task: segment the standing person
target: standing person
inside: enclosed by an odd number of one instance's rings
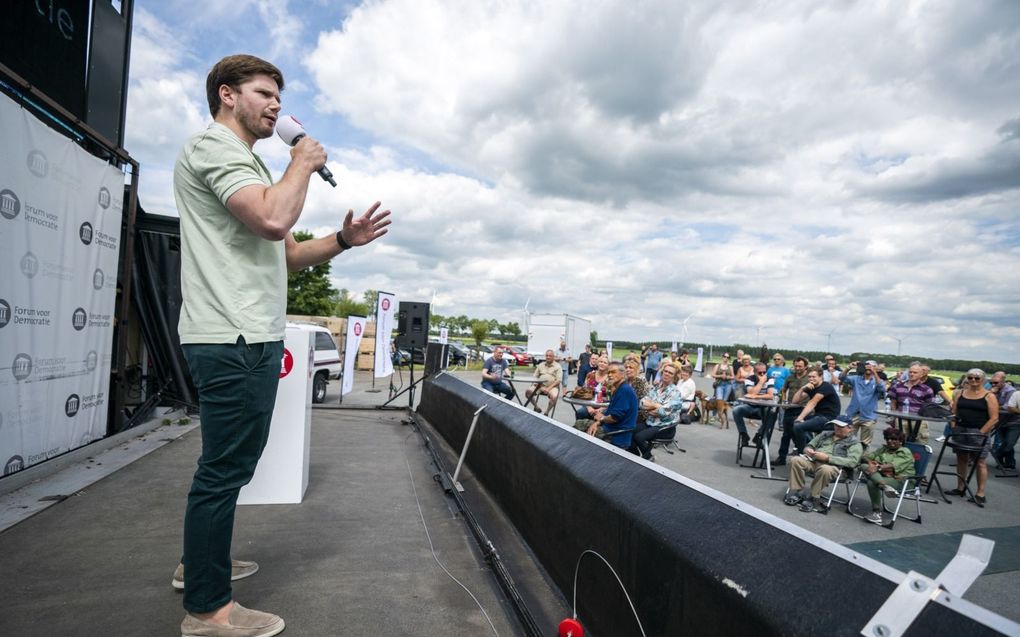
[[[233,600],[230,581],[255,573],[256,563],[231,561],[233,521],[239,490],[251,480],[268,437],[282,360],[288,273],[327,261],[345,251],[368,243],[387,233],[389,210],[377,214],[379,202],[357,218],[349,210],[337,234],[297,244],[290,231],[300,217],[311,175],[326,164],[326,154],[320,143],[306,136],[290,150],[291,160],[281,180],[275,184],[263,162],[252,150],[256,142],[272,135],[279,112],[283,75],[274,65],[250,55],[234,55],[221,59],[208,74],[205,88],[214,123],[187,141],[174,166],[174,190],[181,221],[182,287],[183,302],[179,324],[181,347],[198,391],[201,426],[202,451],[189,493],[184,523],[183,558],[173,577],[184,588],[183,605],[187,612],[180,629],[185,635],[264,637],[282,632],[285,622],[276,615],[244,608]]]
[[[885,398],[885,385],[876,375],[877,362],[870,360],[864,363],[863,374],[846,375],[845,382],[851,391],[851,399],[845,414],[850,418],[856,433],[864,448],[868,448],[873,438],[873,432],[877,419],[878,401]],[[851,366],[858,364],[854,362]]]
[[[591,364],[592,352],[592,348],[591,344],[585,344],[585,351],[580,354],[578,358],[578,363],[577,386],[579,387],[583,385],[587,375],[593,368]]]
[[[822,371],[823,377],[823,381],[832,385],[839,391],[842,380],[842,371],[832,355],[826,355]]]
[[[654,382],[663,358],[663,353],[658,348],[657,344],[652,343],[646,355],[645,364],[645,378],[647,382]]]
[[[738,349],[732,364],[735,378],[739,368],[743,365],[743,361],[745,353],[742,349]]]
[[[975,434],[986,434],[982,449],[976,453],[956,451],[958,483],[957,489],[946,491],[946,495],[964,495],[966,491],[966,479],[971,461],[976,463],[977,486],[972,500],[980,507],[984,507],[986,502],[986,489],[988,474],[986,460],[991,447],[991,435],[999,417],[999,406],[994,394],[984,388],[985,375],[982,370],[975,368],[967,372],[963,390],[955,396],[952,405],[952,411],[957,417],[953,427],[953,434],[972,434],[960,442],[978,438]]]
[[[890,405],[893,410],[916,414],[924,404],[932,403],[934,396],[932,389],[921,381],[923,373],[921,363],[914,363],[906,371],[907,379],[893,382],[887,393],[890,399]],[[921,421],[918,430],[916,441],[923,444],[927,442],[929,437],[929,429],[927,421]],[[895,419],[890,419],[890,424],[895,424]]]
[[[773,356],[773,365],[768,368],[767,372],[768,376],[774,380],[775,384],[775,388],[777,392],[781,392],[787,377],[791,374],[791,370],[785,366],[785,360],[782,354],[777,352]]]
[[[714,397],[718,400],[728,400],[733,386],[733,381],[734,375],[728,352],[723,354],[722,361],[717,365],[713,375],[714,381]]]
[[[991,390],[994,394],[999,404],[999,421],[995,430],[992,454],[1001,468],[1008,469],[1015,469],[1015,457],[1013,449],[1020,434],[1020,418],[1017,413],[1010,410],[1009,406],[1017,393],[1014,387],[1006,382],[1006,372],[998,371],[991,376]]]
[[[555,353],[555,360],[561,365],[562,373],[561,386],[566,389],[567,386],[567,380],[569,373],[570,366],[573,360],[571,351],[567,346],[566,341],[561,339],[560,345],[558,349]]]
[[[794,403],[793,398],[809,380],[807,359],[798,355],[793,361],[793,373],[787,378],[782,391],[779,395],[781,403]],[[771,462],[771,466],[781,466],[786,464],[786,459],[790,444],[793,439],[795,420],[803,410],[803,406],[792,406],[784,409],[783,421],[780,425],[783,432],[780,443],[777,458]],[[802,402],[807,402],[807,395],[801,394]]]

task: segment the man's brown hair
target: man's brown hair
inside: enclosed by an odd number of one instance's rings
[[[257,57],[245,54],[238,54],[225,57],[215,64],[208,74],[206,84],[208,102],[211,114],[215,118],[221,105],[219,94],[219,86],[226,85],[237,91],[243,82],[256,75],[263,74],[272,78],[277,84],[280,91],[284,90],[284,80],[281,71],[274,65]]]

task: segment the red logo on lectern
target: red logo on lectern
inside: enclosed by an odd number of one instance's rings
[[[362,326],[361,324],[356,322],[354,325],[354,334],[357,336],[361,336],[362,332]]]
[[[382,301],[382,308],[384,311],[388,311],[390,307],[390,302],[388,298],[384,298]]]
[[[281,363],[280,379],[281,379],[287,376],[292,371],[294,364],[293,354],[287,349],[285,347]]]

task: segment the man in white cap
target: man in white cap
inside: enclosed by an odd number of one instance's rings
[[[863,453],[861,442],[854,433],[850,421],[845,416],[829,421],[834,430],[821,432],[811,440],[805,448],[803,454],[793,457],[789,464],[789,487],[783,503],[791,506],[798,505],[801,512],[824,511],[824,503],[817,502],[823,489],[832,482],[843,468],[851,469],[857,466]],[[803,493],[806,475],[809,471],[814,473],[809,495]]]

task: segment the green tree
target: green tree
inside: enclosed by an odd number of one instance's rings
[[[489,326],[487,322],[478,320],[471,323],[470,329],[472,337],[475,341],[476,345],[481,345],[482,341],[489,334]]]
[[[505,333],[516,337],[521,335],[522,331],[520,325],[516,322],[510,322],[505,325]]]
[[[329,275],[331,267],[330,262],[326,262],[295,272],[288,273],[287,311],[289,314],[308,315],[329,315],[333,309],[333,303],[332,299],[336,293],[329,280]],[[297,231],[292,234],[297,242],[313,239],[313,235],[309,232],[303,231]]]
[[[365,290],[362,294],[362,301],[372,316],[374,316],[378,305],[379,290]]]
[[[597,346],[598,335],[597,331],[593,330],[590,333],[590,341],[593,348]]]
[[[374,309],[362,302],[358,302],[353,299],[347,289],[341,289],[333,298],[333,315],[340,317],[346,317],[351,315],[360,316],[369,316]]]

